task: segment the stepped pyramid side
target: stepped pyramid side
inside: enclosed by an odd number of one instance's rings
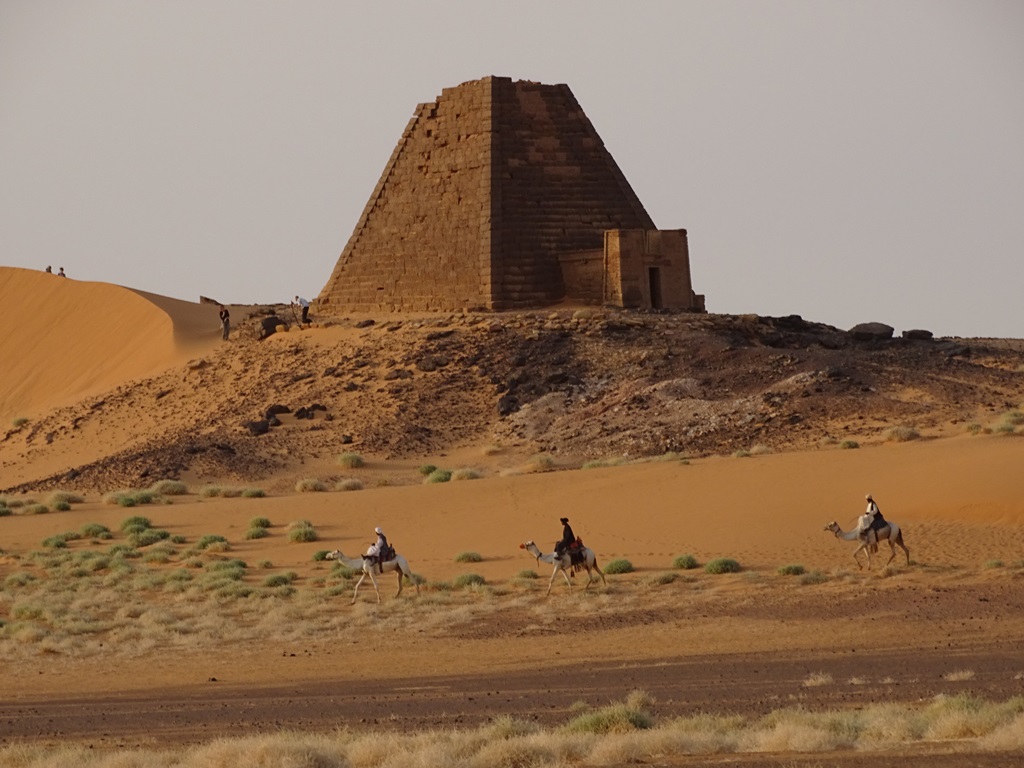
[[[418,105],[317,302],[322,311],[433,311],[478,308],[497,310],[550,304],[566,297],[559,259],[560,253],[601,250],[605,229],[653,229],[653,224],[566,84],[548,85],[491,77],[443,90],[435,102]]]
[[[496,128],[494,155],[492,266],[493,309],[547,305],[566,297],[558,254],[602,249],[605,229],[654,229],[653,223],[568,86],[496,80],[493,105]]]

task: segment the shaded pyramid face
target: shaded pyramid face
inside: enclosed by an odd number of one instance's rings
[[[567,296],[558,257],[571,253],[601,250],[606,229],[653,229],[654,225],[566,84],[547,85],[490,77],[445,90],[434,102],[419,105],[397,145],[318,301],[323,311],[439,311],[535,307],[555,303]]]

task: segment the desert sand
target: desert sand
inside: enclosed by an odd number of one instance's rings
[[[434,455],[393,460],[365,455],[366,465],[345,473],[364,482],[362,491],[289,492],[298,478],[338,471],[332,455],[293,456],[290,473],[251,484],[269,489],[266,498],[209,498],[198,491],[216,478],[185,477],[190,493],[130,510],[104,503],[96,488],[52,487],[84,495],[70,510],[0,517],[0,655],[3,659],[0,744],[86,742],[103,747],[197,744],[218,736],[293,730],[468,727],[505,713],[557,725],[582,701],[598,707],[641,687],[654,695],[659,716],[702,712],[767,712],[782,706],[858,708],[879,702],[921,702],[939,694],[967,693],[1001,700],[1024,693],[1024,441],[1014,434],[969,434],[949,429],[956,436],[860,447],[637,462],[596,468],[535,470],[526,451],[484,443],[459,445],[441,456],[449,466],[476,466],[482,479],[423,485],[416,470]],[[0,338],[0,410],[6,426],[176,370],[221,345],[215,307],[21,270],[0,269],[0,296],[16,317],[32,318]],[[244,601],[194,597],[223,618],[213,627],[175,635],[172,620],[201,622],[187,610],[188,594],[157,590],[127,595],[145,632],[48,630],[26,636],[13,574],[46,575],[33,555],[47,538],[96,522],[113,530],[133,513],[191,544],[209,533],[225,537],[231,548],[208,557],[247,562],[245,581],[258,585],[266,573],[293,572],[294,593],[249,610]],[[315,552],[338,548],[353,556],[368,545],[378,524],[424,582],[396,597],[394,575],[381,576],[381,605],[367,583],[351,606],[350,581],[332,590],[331,563],[314,560]],[[559,577],[545,598],[550,571],[518,546],[531,539],[549,552],[564,514],[603,566],[625,558],[635,568],[585,590],[578,574],[572,592]],[[2,450],[4,488],[25,477],[91,460],[98,441],[126,439],[158,417],[150,413],[42,451]],[[860,570],[851,556],[855,546],[822,530],[832,519],[850,529],[867,492],[904,531],[912,562],[882,546],[870,570]],[[683,553],[703,563],[725,556],[741,563],[742,572],[718,575],[673,567]],[[288,525],[301,520],[313,524],[318,541],[289,542]],[[928,746],[934,765],[954,764],[961,745]],[[182,568],[184,545],[166,560],[138,566],[158,573]],[[266,539],[245,539],[250,520],[260,515],[273,523]],[[453,590],[452,583],[469,572],[484,577],[484,588]],[[300,332],[313,343],[345,332],[313,327]],[[112,542],[71,541],[69,552],[109,547]],[[808,756],[819,764],[858,764],[832,754]],[[798,564],[815,579],[781,575],[779,567]],[[917,759],[921,747],[893,745],[906,760]],[[9,499],[44,501],[45,491],[9,495]],[[70,610],[103,613],[84,598]],[[480,554],[480,562],[456,562],[466,551]],[[829,676],[826,684],[807,684],[814,673]]]

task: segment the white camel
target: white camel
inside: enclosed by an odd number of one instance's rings
[[[910,566],[910,558],[909,549],[905,546],[901,529],[895,522],[887,521],[885,526],[875,531],[869,531],[869,536],[862,538],[859,534],[859,529],[844,532],[836,521],[832,521],[823,528],[843,540],[860,542],[860,546],[854,551],[853,556],[859,568],[863,567],[858,556],[862,551],[866,554],[868,570],[871,568],[871,554],[878,549],[877,541],[884,540],[889,544],[891,552],[887,565],[895,558],[897,545],[903,550],[906,556],[907,565]]]
[[[339,550],[334,550],[326,555],[325,559],[338,561],[353,571],[362,571],[362,575],[356,584],[353,595],[352,604],[355,604],[359,589],[365,579],[368,575],[375,590],[378,604],[382,603],[375,574],[378,570],[378,565],[370,560],[362,557],[356,558],[348,558]],[[398,590],[395,597],[401,596],[403,588],[403,577],[408,576],[415,586],[419,595],[419,581],[414,577],[408,564],[403,556],[396,554],[393,559],[384,562],[381,568],[382,572],[398,571]]]
[[[568,572],[572,567],[571,557],[567,552],[559,557],[554,553],[543,554],[532,540],[519,545],[534,556],[538,562],[544,562],[555,566],[545,595],[549,595],[557,574],[561,572],[565,579],[571,594],[572,584],[569,578]],[[588,574],[588,581],[585,589],[589,589],[590,584],[595,581],[591,572],[595,570],[606,587],[605,575],[598,566],[595,553],[590,549],[584,546],[584,560],[578,565],[585,568]]]

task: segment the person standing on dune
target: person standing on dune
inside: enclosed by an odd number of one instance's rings
[[[227,308],[223,305],[219,305],[219,317],[221,321],[223,330],[222,335],[222,339],[226,341],[229,337],[230,325],[230,314]]]
[[[301,308],[301,324],[308,324],[309,301],[297,295],[295,295],[293,303],[298,304]]]

